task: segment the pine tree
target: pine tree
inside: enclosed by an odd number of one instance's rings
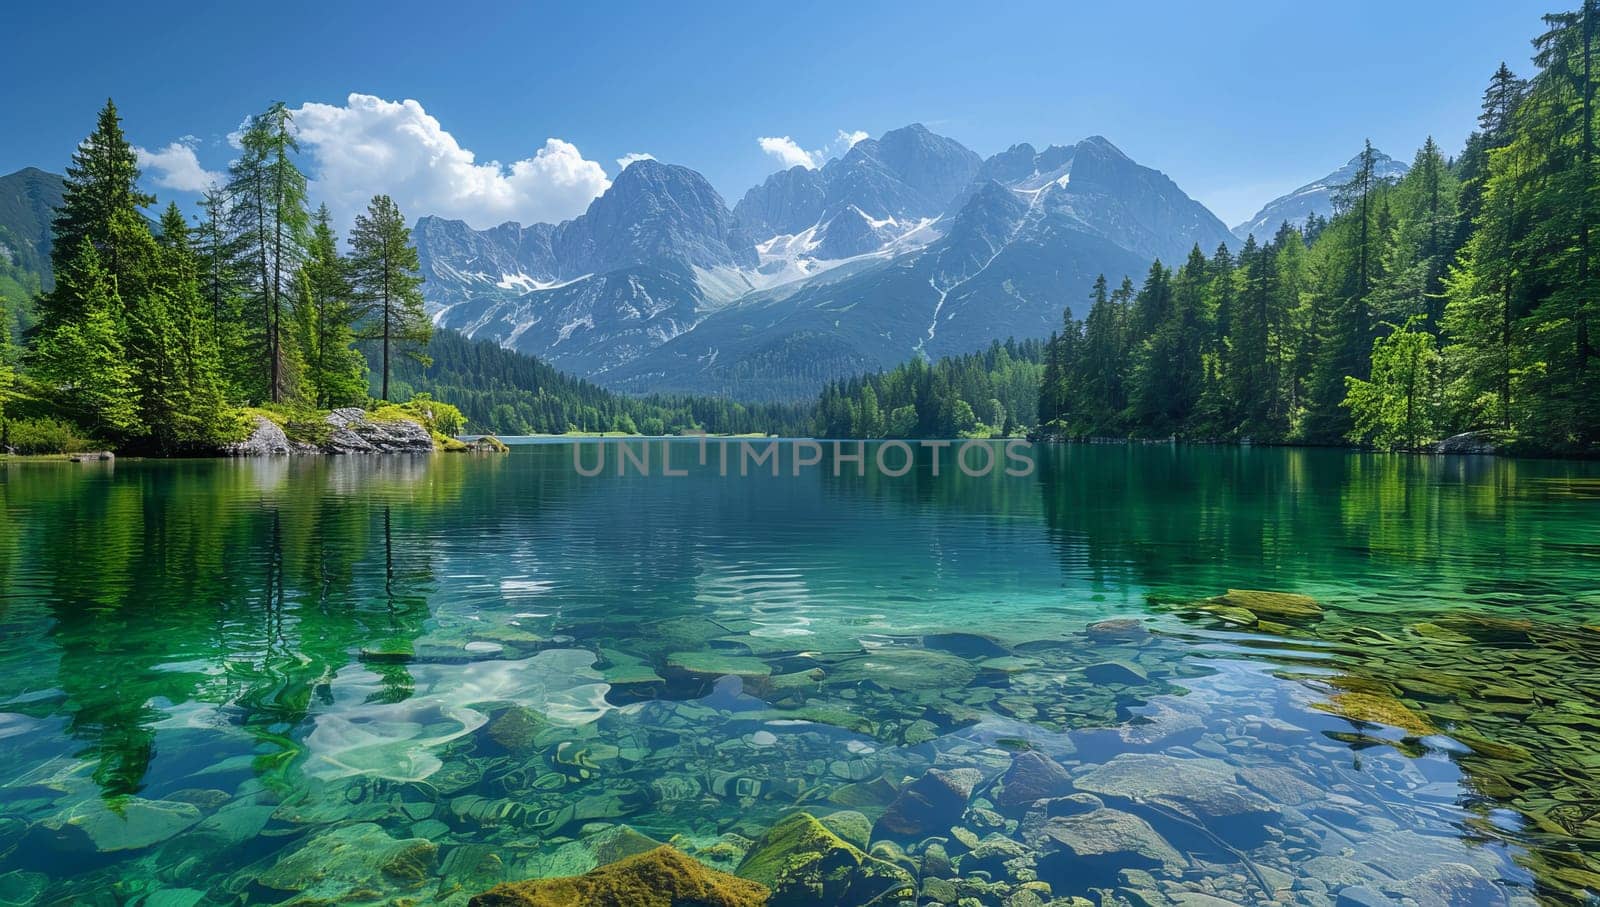
[[[201,293],[199,263],[193,248],[189,227],[176,204],[170,204],[162,216],[157,286],[158,302],[150,308],[161,317],[162,346],[168,349],[170,384],[148,391],[164,401],[161,407],[168,415],[164,422],[146,417],[158,445],[167,450],[214,446],[227,440],[234,420],[227,398],[221,358],[214,333],[209,305]]]
[[[15,353],[11,329],[12,318],[6,298],[0,295],[0,453],[9,448],[9,430],[8,411],[16,393]]]
[[[350,239],[352,280],[365,318],[367,339],[379,341],[381,354],[381,399],[389,399],[393,357],[403,354],[423,362],[427,358],[420,348],[425,346],[431,333],[431,324],[424,310],[421,292],[420,261],[398,206],[386,194],[373,197],[365,214],[358,216]]]
[[[367,366],[363,355],[355,348],[357,309],[346,262],[339,254],[329,211],[323,205],[316,214],[306,261],[298,280],[300,299],[297,307],[302,327],[302,346],[305,352],[307,393],[319,408],[330,408],[360,404],[367,398]]]
[[[51,255],[54,273],[66,271],[85,239],[96,249],[100,265],[114,281],[125,282],[129,268],[137,266],[119,246],[111,230],[119,215],[137,215],[138,210],[153,203],[154,197],[137,190],[139,172],[136,155],[123,134],[120,117],[114,104],[109,98],[98,116],[96,128],[77,148],[67,169],[62,203],[53,222],[54,238]],[[48,302],[44,306],[44,321],[59,317],[56,306]]]
[[[296,397],[299,360],[293,329],[292,289],[307,243],[306,179],[292,158],[299,149],[289,111],[281,101],[250,120],[241,138],[241,157],[231,165],[227,193],[232,201],[233,232],[250,263],[252,288],[257,315],[255,344],[261,371],[260,395],[277,403]]]
[[[122,340],[122,303],[116,293],[114,279],[101,264],[99,253],[89,236],[80,236],[75,256],[63,258],[63,269],[57,273],[57,292],[75,302],[74,317],[53,319],[41,326],[29,359],[32,376],[61,411],[103,440],[115,440],[136,435],[145,428],[140,419],[134,372],[127,359]]]

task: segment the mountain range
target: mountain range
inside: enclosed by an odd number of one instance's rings
[[[10,267],[22,272],[44,276],[48,287],[49,261],[52,238],[51,226],[56,210],[61,205],[65,184],[62,176],[30,167],[0,177],[0,267]]]
[[[917,355],[937,356],[974,350],[999,337],[1042,337],[1059,326],[1063,308],[1082,309],[1096,275],[1139,277],[1155,259],[1177,263],[1197,244],[1207,252],[1236,240],[1224,224],[1162,173],[1136,163],[1102,136],[1040,150],[1022,143],[987,159],[919,124],[861,141],[820,168],[795,167],[772,175],[730,208],[705,179],[691,169],[650,160],[632,162],[582,216],[558,225],[504,225],[480,232],[460,222],[424,216],[414,230],[427,282],[424,289],[437,322],[544,358],[567,370],[620,390],[735,394],[760,400],[811,396],[826,380],[888,367]]]
[[[1234,235],[1242,240],[1253,234],[1261,241],[1269,240],[1285,222],[1297,227],[1303,226],[1312,214],[1325,218],[1331,217],[1335,208],[1334,195],[1338,188],[1349,183],[1360,169],[1360,154],[1340,168],[1327,175],[1268,202],[1255,215],[1233,228]],[[1375,152],[1375,175],[1382,180],[1398,180],[1409,171],[1409,166],[1381,152]]]
[[[634,161],[581,216],[559,224],[505,224],[485,230],[427,215],[414,226],[430,311],[439,324],[546,360],[566,371],[623,392],[719,393],[749,399],[809,398],[828,380],[891,367],[917,355],[935,357],[977,350],[994,339],[1043,337],[1058,328],[1064,307],[1081,317],[1095,276],[1138,278],[1156,258],[1175,266],[1196,244],[1206,251],[1332,211],[1333,190],[1350,178],[1356,161],[1273,202],[1232,231],[1162,173],[1132,160],[1102,136],[1038,149],[1024,142],[985,159],[955,141],[915,124],[864,140],[818,168],[795,167],[773,174],[730,207],[705,178],[692,169],[648,159]],[[23,298],[49,279],[50,220],[61,199],[62,177],[30,167],[0,178],[0,293]],[[1407,168],[1380,153],[1380,177],[1397,178]]]

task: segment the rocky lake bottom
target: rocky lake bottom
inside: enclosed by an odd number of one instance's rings
[[[442,904],[1123,905],[1142,907],[1597,904],[1600,880],[1600,477],[1585,465],[1301,452],[1056,450],[1027,479],[583,479],[572,474],[566,444],[521,446],[505,457],[12,466],[0,483],[0,905]]]

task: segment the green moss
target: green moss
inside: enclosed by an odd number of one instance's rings
[[[868,904],[891,902],[901,897],[912,897],[915,883],[903,869],[870,856],[838,836],[809,813],[797,812],[777,824],[755,842],[736,872],[741,877],[755,881],[772,889],[771,907],[807,907],[818,904],[857,907]]]
[[[760,907],[768,902],[768,891],[763,885],[714,870],[666,845],[645,853],[625,858],[582,875],[503,884],[471,899],[469,907]]]
[[[1424,716],[1412,710],[1399,700],[1387,694],[1375,692],[1341,692],[1333,695],[1328,703],[1315,704],[1314,708],[1332,713],[1351,720],[1399,728],[1419,737],[1440,733]]]

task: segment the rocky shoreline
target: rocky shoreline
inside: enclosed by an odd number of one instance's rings
[[[284,426],[262,415],[251,415],[255,426],[245,439],[224,447],[220,453],[229,456],[244,457],[301,454],[428,453],[439,448],[427,427],[419,422],[405,418],[377,419],[360,408],[337,408],[324,416],[322,421],[326,429],[317,431],[326,438],[316,443],[291,439]]]

